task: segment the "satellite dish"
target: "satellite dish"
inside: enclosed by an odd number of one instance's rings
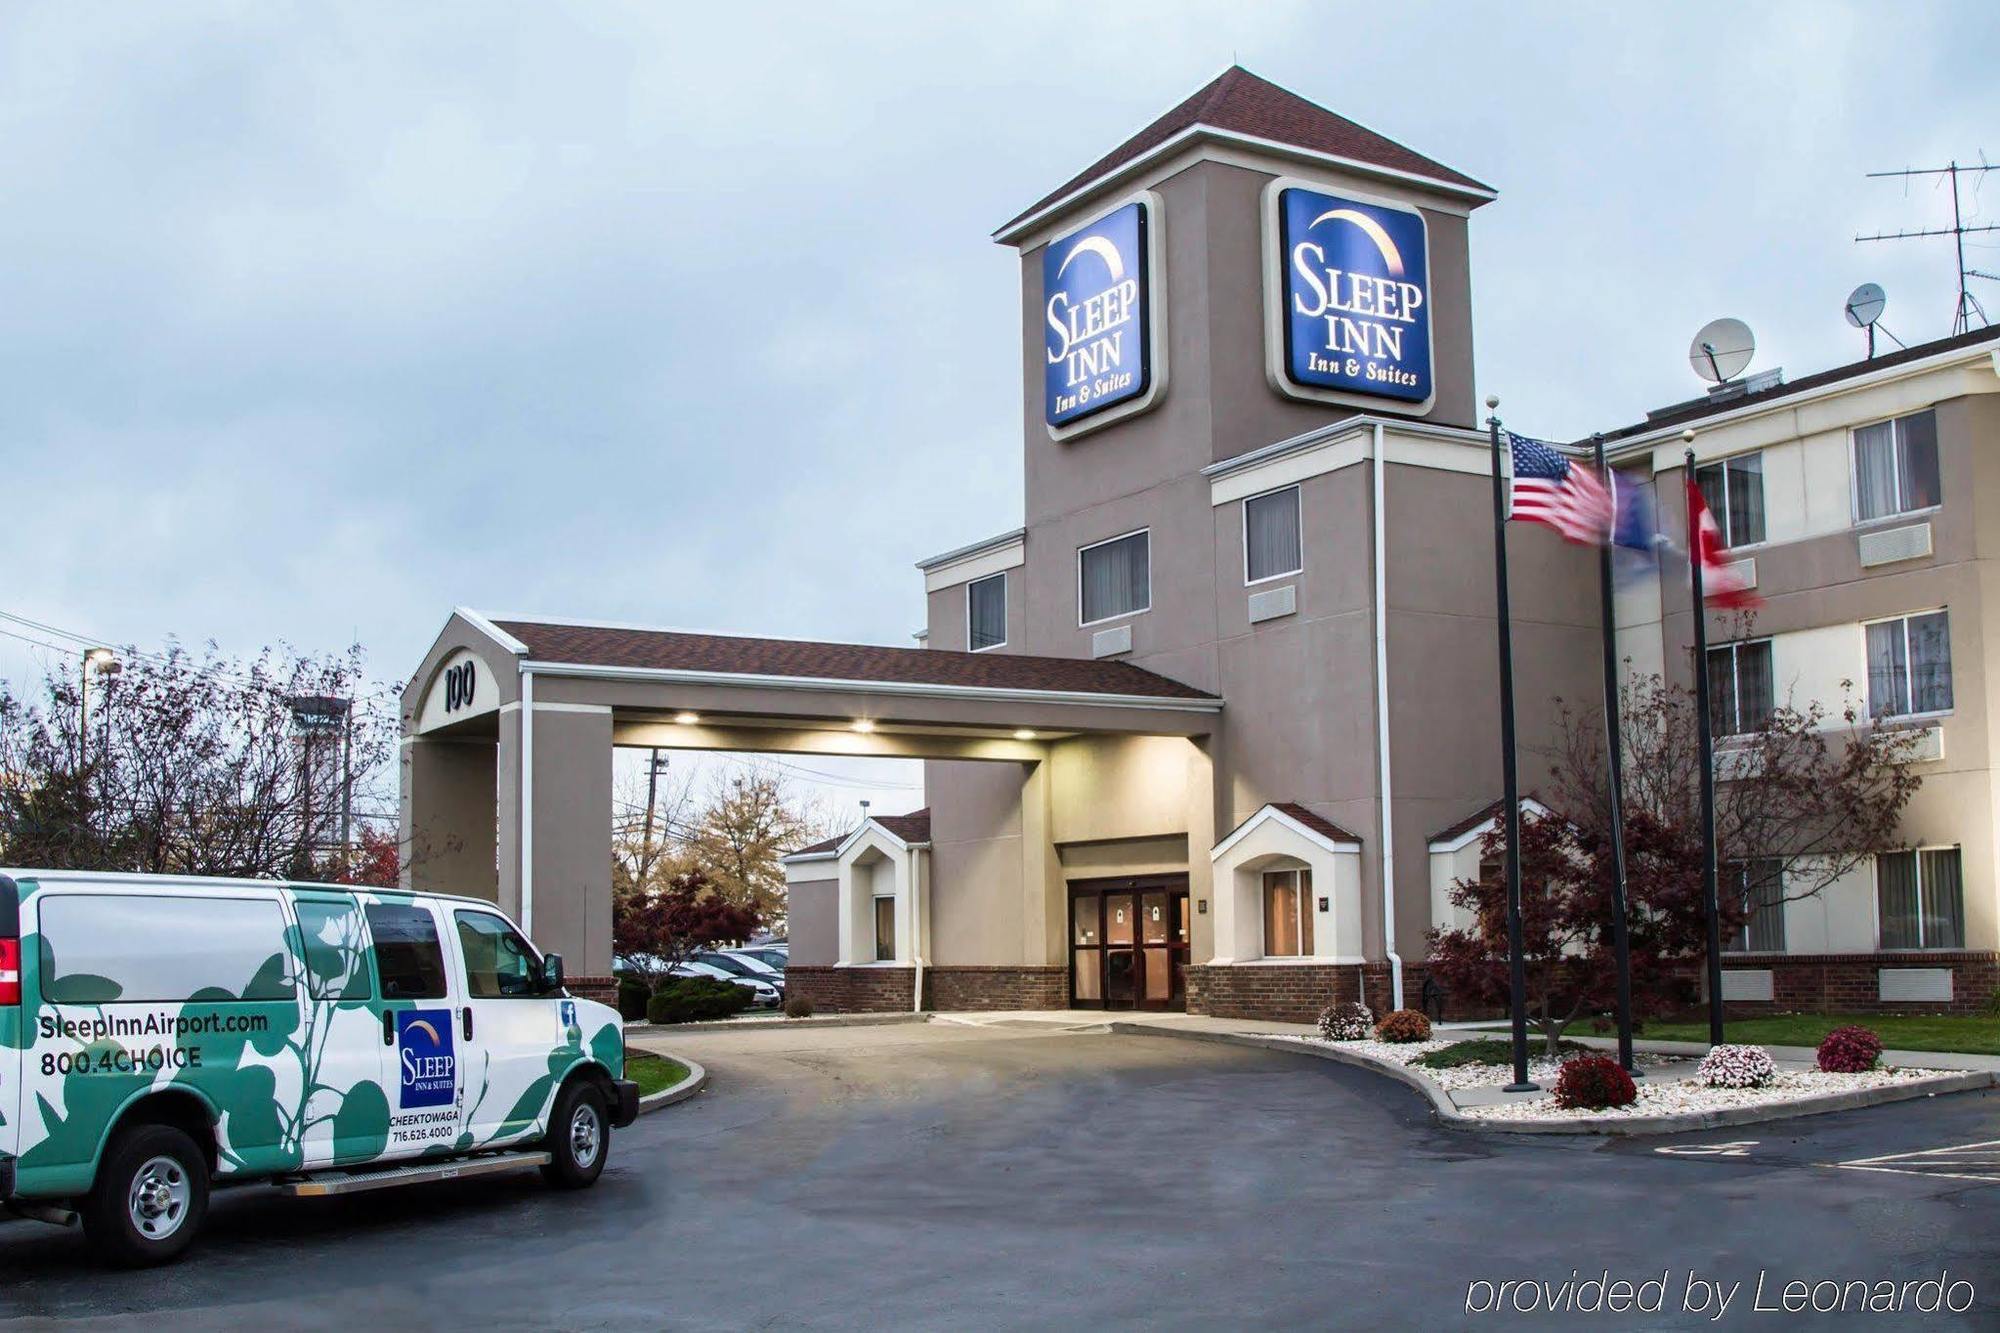
[[[1853,290],[1845,302],[1845,316],[1848,323],[1855,328],[1869,328],[1878,321],[1886,305],[1886,294],[1880,285],[1873,283],[1864,283]]]
[[[1754,335],[1743,321],[1732,318],[1722,318],[1709,322],[1695,336],[1689,348],[1689,361],[1696,374],[1714,383],[1725,383],[1741,373],[1749,364],[1755,349]]]

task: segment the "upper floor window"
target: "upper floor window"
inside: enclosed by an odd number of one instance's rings
[[[968,645],[973,652],[1006,644],[1007,628],[1006,576],[1004,572],[973,581],[967,585]]]
[[[1246,499],[1243,504],[1246,583],[1300,573],[1303,567],[1301,535],[1300,488],[1296,485]]]
[[[1150,610],[1150,532],[1142,530],[1079,550],[1079,599],[1081,623],[1086,624]]]
[[[1774,710],[1774,687],[1770,639],[1721,645],[1708,651],[1711,725],[1718,735],[1729,736],[1758,731],[1768,722]]]
[[[1854,434],[1855,498],[1857,519],[1864,521],[1935,506],[1942,502],[1935,413],[1927,411],[1858,429]]]
[[[1869,711],[1873,718],[1944,712],[1953,708],[1953,695],[1948,612],[1940,611],[1867,624],[1866,629]]]
[[[1879,854],[1875,859],[1879,941],[1881,949],[1932,949],[1964,947],[1963,893],[1960,849],[1955,847]]]
[[[1782,861],[1776,858],[1758,858],[1732,862],[1722,868],[1720,890],[1724,893],[1733,893],[1747,914],[1747,919],[1732,939],[1725,944],[1726,951],[1749,952],[1783,952],[1785,947]]]
[[[1264,939],[1264,955],[1272,957],[1310,956],[1314,952],[1311,872],[1308,868],[1266,872],[1263,877]]]
[[[1761,543],[1767,538],[1761,453],[1748,453],[1696,468],[1696,477],[1706,506],[1716,518],[1727,548]]]

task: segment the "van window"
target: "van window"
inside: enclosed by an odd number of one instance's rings
[[[361,913],[353,902],[298,901],[296,905],[302,934],[310,993],[314,1000],[350,1001],[372,999],[372,986],[367,965]]]
[[[538,994],[538,966],[532,948],[498,916],[478,911],[457,911],[456,924],[471,998],[529,997]]]
[[[384,999],[420,999],[443,998],[447,995],[445,971],[440,941],[433,916],[426,908],[376,903],[365,908]]]
[[[295,992],[286,964],[285,917],[277,900],[96,894],[57,894],[41,899],[38,926],[43,999],[58,1004],[159,1003],[290,1000]]]

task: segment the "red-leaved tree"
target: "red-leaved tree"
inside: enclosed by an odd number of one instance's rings
[[[641,976],[655,990],[675,968],[701,950],[739,943],[749,938],[760,926],[756,911],[722,897],[700,871],[678,875],[664,888],[635,890],[613,896],[614,950],[625,967]]]

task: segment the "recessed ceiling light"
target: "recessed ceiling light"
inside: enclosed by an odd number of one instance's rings
[[[865,734],[872,733],[875,729],[875,724],[872,720],[865,718],[855,720],[852,724],[852,730],[858,733]]]
[[[1022,728],[1015,731],[1013,735],[1016,740],[1027,741],[1036,739],[1036,732],[1031,729]]]
[[[681,725],[695,725],[701,722],[700,714],[690,711],[682,711],[675,714],[674,721]]]

